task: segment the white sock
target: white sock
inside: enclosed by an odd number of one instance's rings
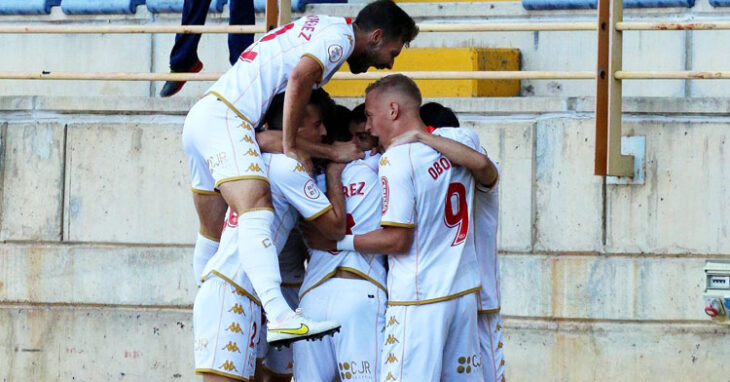
[[[201,283],[202,274],[207,263],[213,256],[216,252],[219,246],[219,242],[209,239],[199,233],[195,245],[193,261],[193,270],[196,284],[200,287]]]
[[[273,223],[274,215],[272,211],[263,209],[244,212],[238,219],[239,258],[243,268],[251,282],[262,304],[269,321],[275,323],[281,321],[293,313],[281,292],[281,278],[277,250],[271,238],[271,228]]]

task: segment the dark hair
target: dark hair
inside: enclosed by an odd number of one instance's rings
[[[453,110],[436,102],[430,102],[421,106],[420,111],[420,116],[424,123],[435,128],[444,127],[459,127],[459,122]]]
[[[327,131],[327,135],[325,141],[326,143],[339,142],[346,142],[352,140],[352,135],[349,130],[349,123],[351,119],[351,112],[347,107],[340,105],[335,105],[333,110],[329,117],[325,122],[325,126]]]
[[[366,89],[366,95],[372,91],[377,89],[381,91],[397,91],[403,95],[411,98],[417,102],[420,107],[422,100],[421,92],[415,82],[410,78],[401,74],[393,74],[382,78],[368,85]]]
[[[272,100],[267,111],[262,119],[262,124],[265,123],[268,125],[268,130],[283,130],[283,110],[285,93],[283,92],[276,95]],[[328,93],[322,89],[315,89],[312,92],[308,103],[317,107],[322,114],[322,118],[326,118],[331,113],[334,106],[334,102],[330,97]]]
[[[358,124],[361,123],[366,122],[367,119],[365,113],[365,104],[363,103],[358,105],[353,109],[352,109],[350,121]]]
[[[415,38],[419,31],[414,20],[391,0],[377,0],[364,7],[358,14],[354,23],[362,32],[370,32],[376,29],[382,29],[385,40],[392,41],[400,38],[407,47]]]

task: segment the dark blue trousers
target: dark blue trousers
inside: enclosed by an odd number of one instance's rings
[[[198,59],[197,50],[200,39],[200,34],[176,34],[175,43],[170,55],[170,67],[172,71],[188,71]],[[229,0],[230,20],[229,25],[255,25],[255,17],[253,0]],[[212,0],[185,0],[182,16],[182,25],[204,25],[211,1]],[[229,60],[232,66],[237,60],[240,55],[253,41],[253,34],[229,34],[228,38],[229,52]]]

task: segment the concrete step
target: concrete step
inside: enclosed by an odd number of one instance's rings
[[[468,48],[415,48],[404,49],[395,62],[392,71],[518,71],[520,67],[520,51],[515,49],[486,48],[482,49]],[[423,97],[508,97],[520,95],[520,80],[416,80]],[[334,97],[364,97],[366,87],[373,81],[363,80],[332,80],[324,88]],[[349,67],[346,63],[339,72],[349,72]],[[387,72],[387,70],[376,70],[380,72]]]

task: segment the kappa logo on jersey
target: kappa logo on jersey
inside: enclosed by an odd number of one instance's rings
[[[386,344],[391,345],[395,343],[399,343],[399,341],[396,337],[391,334],[389,334],[386,340]]]
[[[305,172],[305,170],[303,166],[299,163],[298,162],[293,171],[294,172]]]
[[[244,137],[240,140],[243,142],[249,143],[253,144],[253,139],[250,137],[246,135],[247,136],[242,136]]]
[[[231,341],[229,341],[222,349],[222,350],[226,350],[232,352],[236,352],[241,353],[240,349],[239,348],[235,342]]]
[[[252,127],[245,121],[240,124],[240,127],[244,128],[246,130],[252,130]]]
[[[236,333],[243,333],[239,324],[234,322],[227,328],[225,329],[227,330]]]
[[[232,313],[246,316],[245,315],[244,311],[241,305],[237,304],[233,304],[235,305],[227,312],[234,312]]]
[[[387,157],[383,156],[382,156],[379,161],[380,166],[383,166],[390,165],[390,164]]]
[[[386,377],[385,381],[395,381],[396,379],[391,372],[389,372]]]
[[[259,165],[255,163],[251,163],[247,169],[247,171],[256,172],[262,172],[262,171]]]
[[[333,44],[328,47],[329,62],[330,61],[331,63],[335,63],[341,60],[344,52],[343,48],[339,45],[337,44]]]
[[[312,179],[310,179],[304,184],[303,189],[304,193],[306,197],[310,199],[315,200],[320,197],[321,193],[319,189],[317,187]]]
[[[398,362],[398,361],[394,354],[390,352],[385,362],[386,364],[390,364]]]
[[[497,324],[496,326],[496,330],[499,331],[501,329],[501,325]]]
[[[230,372],[231,371],[238,371],[232,361],[226,360],[219,368],[223,369]]]
[[[389,204],[389,187],[387,178],[384,176],[381,177],[382,199],[382,214],[385,214],[387,212]]]
[[[251,148],[249,148],[247,152],[243,155],[255,156],[253,157],[259,157],[259,153],[255,150]]]
[[[349,35],[346,35],[347,38],[350,43],[350,46],[353,46],[354,44],[353,38]]]

